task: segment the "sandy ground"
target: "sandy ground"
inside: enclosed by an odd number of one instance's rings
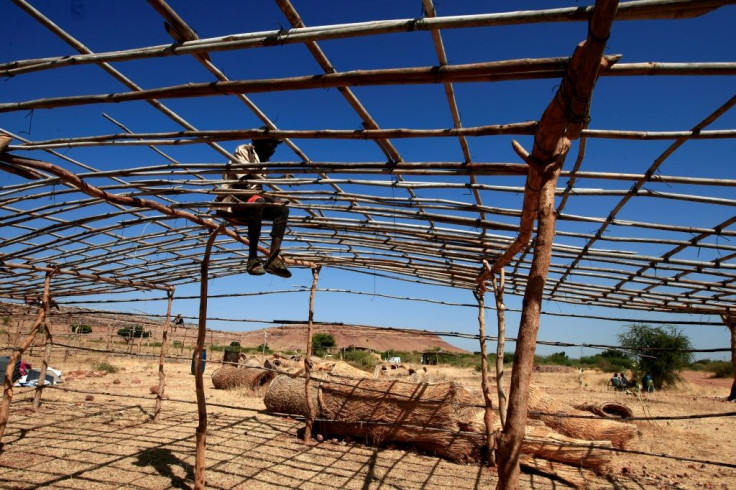
[[[100,489],[123,488],[159,489],[192,487],[193,479],[195,432],[198,418],[189,361],[167,363],[168,392],[159,423],[151,421],[155,400],[149,388],[158,383],[158,362],[74,352],[65,360],[63,351],[54,354],[51,365],[65,372],[62,386],[44,391],[41,410],[32,411],[33,389],[17,388],[0,458],[0,489],[67,488]],[[212,488],[358,488],[363,489],[488,488],[495,484],[496,470],[472,465],[460,465],[410,451],[370,447],[351,442],[326,441],[306,446],[296,436],[303,422],[267,414],[261,399],[246,396],[242,390],[224,391],[212,388],[210,377],[217,365],[209,360],[205,375],[209,420],[207,443],[207,487]],[[608,475],[585,474],[590,488],[736,488],[736,450],[733,418],[708,418],[665,421],[638,421],[639,433],[630,450],[677,456],[680,460],[628,453],[615,454]],[[686,382],[677,390],[638,396],[610,391],[606,386],[608,375],[590,371],[583,373],[535,373],[534,382],[555,398],[572,404],[588,401],[617,401],[633,408],[635,416],[658,416],[734,412],[736,405],[723,402],[731,381],[714,380],[701,373],[685,373]],[[470,370],[435,368],[432,374],[440,378],[457,379],[474,388],[480,385],[480,375]],[[525,475],[522,488],[557,488],[564,485],[542,477]],[[75,376],[75,372],[89,373],[103,359],[121,370],[101,377]],[[40,367],[39,358],[25,358]],[[706,462],[728,463],[730,467]]]

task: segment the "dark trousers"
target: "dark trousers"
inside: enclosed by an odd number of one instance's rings
[[[280,240],[284,236],[289,214],[289,210],[286,205],[280,204],[258,203],[259,204],[239,209],[233,214],[248,225],[248,236],[250,244],[249,256],[254,257],[257,255],[257,247],[261,233],[262,223],[264,220],[272,222],[271,237]]]

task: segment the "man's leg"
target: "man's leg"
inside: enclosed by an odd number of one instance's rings
[[[249,256],[247,264],[247,272],[252,275],[263,275],[265,271],[260,260],[258,258],[258,245],[260,237],[262,224],[262,209],[253,207],[255,209],[249,210],[248,219],[247,218],[248,228],[249,250]]]
[[[288,219],[289,209],[286,205],[272,205],[264,208],[263,213],[263,219],[272,221],[271,239],[271,244],[269,256],[269,260],[276,258],[279,254]]]
[[[267,206],[262,213],[264,218],[272,221],[271,242],[269,257],[266,263],[265,270],[270,273],[285,278],[291,277],[291,273],[286,267],[282,260],[278,258],[288,219],[289,211],[288,207],[284,205]]]

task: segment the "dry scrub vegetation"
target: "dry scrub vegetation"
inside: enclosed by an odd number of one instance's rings
[[[64,372],[65,384],[45,390],[43,407],[35,413],[31,408],[32,388],[17,388],[0,460],[0,487],[15,489],[46,488],[191,488],[193,483],[194,437],[197,420],[193,378],[188,360],[167,362],[167,395],[159,424],[150,420],[155,401],[150,388],[157,384],[157,361],[76,352],[65,357],[64,352],[56,351],[50,364]],[[303,422],[266,413],[262,398],[247,397],[245,390],[215,390],[209,377],[220,364],[210,358],[204,375],[209,417],[206,476],[208,488],[490,488],[495,482],[495,470],[474,465],[454,464],[440,458],[391,447],[373,448],[352,440],[328,440],[306,445],[296,436]],[[572,371],[560,373],[535,373],[533,381],[556,399],[570,404],[611,401],[627,404],[637,416],[685,415],[733,411],[734,405],[723,402],[730,382],[708,378],[706,373],[687,372],[681,389],[641,397],[610,391],[606,387],[608,374]],[[590,488],[736,488],[736,469],[690,461],[681,461],[617,452],[607,475],[585,474]],[[736,459],[732,417],[663,421],[637,421],[638,433],[631,450],[667,454],[689,459],[733,463]],[[470,369],[433,367],[438,378],[458,380],[475,391],[480,385],[479,375]],[[543,477],[523,475],[524,488],[554,488],[562,486]],[[32,364],[40,366],[40,358],[25,356]]]

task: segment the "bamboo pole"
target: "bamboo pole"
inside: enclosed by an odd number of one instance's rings
[[[205,489],[205,457],[207,422],[207,412],[203,380],[202,353],[206,337],[206,325],[209,263],[211,250],[217,235],[223,229],[222,224],[211,232],[206,244],[204,253],[201,263],[200,292],[199,319],[198,332],[194,354],[195,382],[199,422],[196,431],[195,481],[195,489],[200,490]]]
[[[56,270],[55,274],[64,275],[69,275],[95,281],[134,287],[142,289],[150,289],[167,290],[170,286],[148,282],[142,282],[118,279],[93,274],[81,273],[73,270],[63,269],[54,269],[54,267],[50,267],[38,266],[21,263],[9,262],[3,261],[2,266],[7,268],[20,269],[43,272],[50,272]]]
[[[44,323],[47,310],[46,306],[50,301],[50,282],[53,275],[53,271],[47,271],[45,279],[43,297],[43,303],[39,309],[37,317],[30,332],[22,344],[14,350],[9,359],[4,376],[4,385],[2,402],[0,404],[0,452],[2,449],[2,438],[6,429],[9,417],[9,410],[13,395],[13,382],[12,377],[16,362],[33,342],[39,329]]]
[[[206,54],[207,52],[260,47],[267,45],[279,45],[331,39],[338,39],[389,33],[444,29],[514,25],[545,22],[587,21],[593,8],[589,7],[572,7],[532,11],[525,11],[408,19],[384,20],[328,26],[320,26],[236,34],[203,39],[189,40],[175,44],[166,44],[112,52],[63,56],[21,60],[0,64],[0,72],[7,77],[27,72],[72,65],[121,61],[185,54]],[[703,0],[696,2],[689,0],[626,1],[616,17],[621,20],[634,20],[696,17],[731,2],[723,0]],[[22,6],[25,2],[12,0]]]
[[[529,390],[545,282],[547,278],[555,232],[554,198],[558,178],[572,139],[577,139],[587,123],[589,108],[592,92],[602,64],[606,64],[603,53],[618,5],[618,0],[597,0],[589,23],[587,39],[577,47],[569,63],[566,74],[553,100],[543,114],[534,141],[532,152],[525,160],[531,167],[526,183],[533,179],[537,192],[525,193],[524,210],[534,210],[537,220],[537,233],[532,262],[524,297],[519,333],[512,372],[507,419],[499,443],[499,476],[498,489],[519,489],[519,459],[527,418]],[[518,144],[515,149],[523,158],[524,150]]]
[[[491,282],[495,298],[497,318],[497,326],[498,330],[497,335],[496,367],[497,389],[499,408],[499,413],[501,425],[504,426],[506,421],[507,407],[507,398],[503,387],[504,367],[505,331],[505,312],[506,308],[504,302],[503,297],[505,282],[505,268],[500,268],[500,280],[497,282],[495,275],[491,275]]]
[[[53,345],[53,341],[50,322],[48,321],[50,314],[50,307],[52,299],[50,295],[45,300],[43,305],[44,311],[44,316],[42,326],[44,328],[45,338],[45,347],[43,360],[34,396],[33,406],[35,410],[40,407],[41,403],[42,392],[46,382],[46,378]],[[50,273],[49,274],[54,275],[54,273]]]
[[[515,60],[435,67],[428,67],[363,70],[295,77],[252,80],[234,80],[217,82],[193,83],[127,92],[54,97],[6,103],[0,103],[0,113],[37,109],[47,109],[82,105],[176,98],[277,92],[281,91],[390,85],[477,82],[491,82],[556,78],[564,75],[566,58],[546,58],[534,60]],[[720,63],[660,63],[638,64],[632,67],[625,65],[600,74],[611,76],[638,76],[645,75],[684,76],[724,76],[736,74],[736,63],[724,62]],[[606,57],[611,65],[619,59],[620,55]]]
[[[158,371],[159,377],[159,382],[156,397],[155,409],[153,418],[154,422],[158,422],[159,420],[163,397],[166,384],[166,377],[164,367],[168,346],[168,338],[171,316],[173,298],[175,290],[173,288],[167,291],[168,301],[166,316],[162,331],[162,340],[159,361],[159,367]]]
[[[496,466],[495,450],[496,440],[493,430],[493,408],[490,385],[488,361],[486,345],[485,320],[485,309],[484,300],[485,292],[484,288],[480,287],[473,292],[478,305],[479,340],[481,357],[481,384],[485,408],[484,415],[484,422],[487,445],[487,462],[489,466]]]
[[[365,140],[393,138],[414,138],[504,135],[533,135],[537,125],[536,120],[516,123],[488,125],[460,128],[422,129],[396,128],[349,130],[281,130],[277,129],[207,130],[168,132],[120,133],[34,141],[28,144],[11,146],[9,150],[29,150],[111,145],[118,146],[180,145],[195,144],[211,141],[236,141],[246,139],[271,138],[283,139],[292,138],[308,139]],[[736,130],[712,130],[702,134],[687,132],[633,132],[619,131],[614,133],[625,135],[630,134],[631,139],[671,139],[679,137],[689,137],[693,139],[722,139],[736,137]],[[266,162],[261,162],[261,166],[248,164],[249,168],[266,167]],[[312,167],[313,162],[299,162],[308,167]],[[598,132],[613,137],[609,132]],[[384,162],[383,166],[393,166]],[[238,168],[233,164],[232,169]]]
[[[307,339],[306,352],[304,360],[305,378],[305,393],[307,412],[307,416],[305,420],[304,442],[309,442],[312,438],[312,433],[317,407],[314,406],[311,394],[312,343],[313,331],[314,305],[314,300],[321,266],[312,267],[312,273],[313,279],[310,293],[307,330]]]
[[[45,109],[103,103],[114,103],[143,100],[255,93],[362,86],[414,84],[429,84],[449,82],[471,82],[550,78],[556,78],[564,75],[567,58],[545,58],[534,60],[527,59],[444,66],[439,68],[433,66],[370,70],[363,70],[294,77],[254,80],[243,80],[220,82],[195,83],[126,92],[56,97],[18,102],[0,103],[0,113],[34,109]],[[736,72],[736,62],[733,66],[719,67],[714,74],[730,74],[731,70]],[[611,61],[617,60],[621,56],[611,56]]]

